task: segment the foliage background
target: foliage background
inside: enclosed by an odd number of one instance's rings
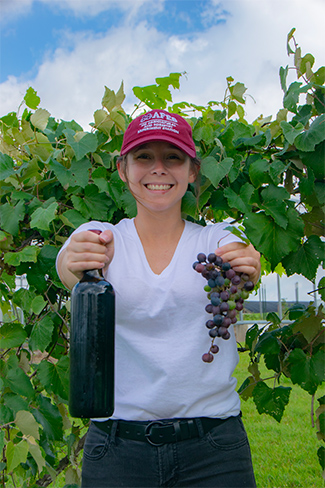
[[[198,154],[202,161],[199,199],[194,186],[190,185],[181,205],[184,217],[204,225],[206,220],[219,221],[230,217],[263,255],[264,272],[285,270],[288,276],[298,273],[313,281],[324,258],[324,228],[325,66],[313,72],[314,58],[310,53],[303,55],[292,30],[288,35],[287,50],[293,65],[280,68],[280,82],[283,93],[283,104],[275,118],[258,119],[250,125],[245,119],[245,86],[228,76],[224,99],[199,106],[187,102],[173,103],[170,88],[180,88],[180,72],[156,79],[154,85],[132,88],[138,102],[132,115],[123,110],[123,83],[116,93],[106,87],[100,108],[95,111],[92,132],[85,132],[76,121],[57,120],[45,109],[40,107],[40,99],[32,87],[28,88],[20,109],[1,118],[0,162],[1,180],[0,248],[1,252],[1,307],[3,318],[0,329],[1,369],[0,448],[3,456],[0,465],[3,487],[10,478],[16,487],[48,486],[63,469],[68,487],[80,483],[79,453],[82,448],[87,422],[70,418],[67,411],[69,356],[69,292],[61,284],[54,267],[58,250],[73,229],[90,219],[117,222],[122,218],[135,216],[135,204],[133,198],[118,177],[116,163],[125,129],[133,116],[152,108],[163,108],[186,116],[191,124]],[[243,400],[252,397],[259,413],[267,413],[280,422],[290,398],[291,386],[282,386],[281,379],[284,375],[309,393],[313,401],[312,416],[321,443],[318,453],[321,467],[324,471],[324,438],[325,399],[314,397],[324,379],[324,313],[321,305],[317,310],[311,304],[307,309],[299,306],[289,311],[290,325],[283,324],[275,313],[269,316],[269,325],[261,330],[257,325],[248,331],[245,345],[250,357],[249,373],[240,390]],[[259,365],[262,358],[274,381],[271,387],[261,376]],[[15,276],[26,276],[28,287],[17,289]],[[296,70],[297,80],[287,86],[288,69]],[[324,300],[324,279],[318,286]]]

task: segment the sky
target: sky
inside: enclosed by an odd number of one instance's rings
[[[287,33],[294,27],[296,40],[302,50],[302,54],[311,53],[316,58],[314,70],[324,64],[325,44],[324,20],[325,16],[325,2],[320,0],[82,0],[0,0],[0,116],[17,110],[28,87],[32,85],[41,99],[41,107],[47,109],[54,118],[68,120],[75,119],[86,131],[90,129],[94,111],[100,108],[105,85],[116,92],[123,80],[126,97],[123,106],[127,114],[132,112],[136,101],[132,91],[132,87],[154,84],[155,78],[166,76],[173,72],[182,72],[180,90],[173,90],[173,102],[185,101],[205,105],[211,100],[222,101],[226,86],[226,78],[230,76],[247,87],[246,118],[250,122],[262,115],[275,117],[282,104],[283,93],[279,81],[279,68],[292,63],[286,52]],[[299,300],[310,301],[311,283],[294,275],[290,279],[281,278],[281,296],[287,300],[295,300],[297,281]],[[268,300],[277,300],[276,276],[272,275],[264,279]],[[295,81],[294,73],[289,73],[289,80]]]

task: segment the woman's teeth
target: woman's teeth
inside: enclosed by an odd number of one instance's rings
[[[167,190],[171,188],[173,186],[169,184],[147,184],[146,187],[150,190]]]

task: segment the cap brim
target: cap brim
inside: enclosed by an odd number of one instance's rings
[[[162,135],[158,136],[153,134],[151,135],[146,134],[143,138],[139,137],[135,140],[130,142],[123,147],[120,154],[125,155],[133,149],[139,146],[148,142],[161,141],[168,142],[181,150],[186,153],[189,157],[193,158],[196,157],[196,153],[195,149],[191,148],[188,146],[178,141],[176,141],[171,137],[167,135]]]

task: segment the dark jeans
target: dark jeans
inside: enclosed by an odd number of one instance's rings
[[[135,487],[199,487],[232,488],[256,487],[253,471],[249,444],[241,418],[239,416],[230,418],[227,422],[214,428],[204,435],[198,418],[196,420],[201,436],[195,439],[166,444],[159,447],[153,446],[146,442],[129,440],[115,436],[116,424],[112,428],[111,435],[107,434],[93,424],[89,428],[84,448],[82,478],[82,488]]]

